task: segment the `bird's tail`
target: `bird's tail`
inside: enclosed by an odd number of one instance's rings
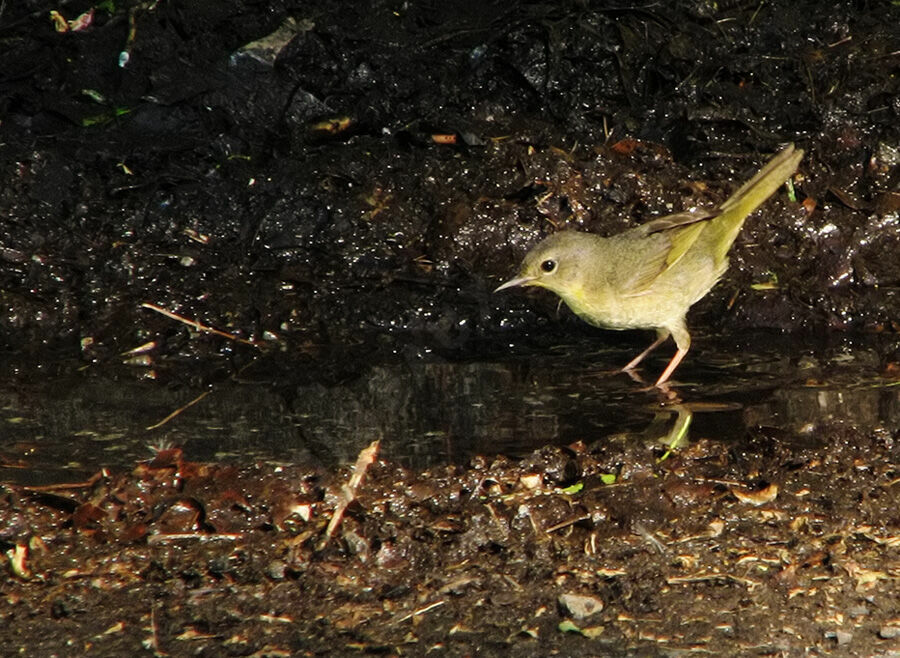
[[[794,174],[804,154],[804,150],[796,149],[791,143],[776,155],[757,173],[720,206],[720,214],[712,220],[707,230],[713,233],[710,237],[713,243],[716,262],[724,261],[746,218]]]

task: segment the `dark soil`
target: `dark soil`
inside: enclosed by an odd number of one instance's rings
[[[0,2],[0,346],[3,378],[26,386],[74,357],[86,372],[173,389],[213,386],[272,362],[271,375],[328,387],[367,374],[378,359],[496,357],[512,342],[542,349],[587,331],[546,296],[489,295],[538,239],[563,226],[611,234],[664,213],[721,201],[783,143],[793,142],[807,151],[791,195],[780,191],[744,226],[725,279],[691,312],[690,324],[726,334],[765,328],[797,337],[835,333],[886,338],[872,369],[886,391],[896,386],[900,353],[900,10],[895,2],[372,2],[134,1],[91,3]],[[659,445],[609,438],[508,457],[478,455],[459,464],[405,470],[391,459],[372,463],[330,538],[326,528],[349,482],[349,466],[192,463],[168,447],[152,462],[54,486],[0,485],[0,649],[6,655],[339,655],[355,652],[418,655],[666,655],[685,652],[754,655],[896,655],[900,654],[898,424],[860,428],[839,418],[787,432],[758,423],[747,436],[699,440],[668,455]],[[0,466],[31,469],[27,456],[0,442]],[[84,29],[55,30],[83,15]]]
[[[888,436],[869,436],[835,426],[827,436],[798,441],[760,433],[738,450],[704,440],[670,457],[629,440],[544,449],[520,461],[476,460],[469,468],[447,467],[412,473],[383,462],[371,466],[330,541],[326,527],[345,492],[349,469],[332,474],[301,467],[234,467],[188,463],[171,449],[129,474],[98,473],[92,481],[63,488],[6,488],[0,509],[6,553],[2,639],[8,655],[123,655],[144,650],[161,655],[344,655],[352,652],[421,655],[648,655],[692,653],[759,655],[895,655],[900,648],[900,601],[897,597],[900,485],[898,444]],[[587,597],[588,611],[567,602],[566,595]]]

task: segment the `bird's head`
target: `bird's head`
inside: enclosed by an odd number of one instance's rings
[[[590,258],[591,235],[572,231],[564,231],[548,237],[531,249],[524,258],[517,277],[500,285],[494,292],[518,286],[537,286],[546,288],[565,298],[569,296],[581,286],[581,277]]]

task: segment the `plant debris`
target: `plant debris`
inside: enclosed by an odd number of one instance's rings
[[[438,645],[456,654],[674,652],[828,652],[837,639],[856,655],[896,651],[897,596],[900,494],[897,446],[844,429],[835,441],[811,447],[776,446],[761,435],[756,449],[770,450],[771,477],[777,478],[781,494],[762,505],[731,496],[729,483],[753,481],[756,468],[721,444],[657,460],[664,446],[629,446],[618,442],[544,449],[519,461],[503,459],[414,471],[377,459],[369,447],[356,467],[326,470],[293,465],[234,466],[186,461],[180,450],[170,448],[128,473],[107,473],[65,488],[0,487],[3,605],[0,640],[9,649],[49,655],[77,645],[112,655],[151,646],[159,653],[216,652],[233,646],[248,654],[308,655],[356,650],[422,653]],[[582,489],[564,491],[552,467],[562,460]],[[600,477],[613,467],[629,475],[607,485]],[[703,491],[690,499],[675,493],[691,488]],[[542,487],[530,482],[536,473],[545,478]]]

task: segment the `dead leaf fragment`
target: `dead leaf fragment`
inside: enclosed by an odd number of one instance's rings
[[[563,593],[558,598],[559,605],[574,618],[579,620],[587,618],[603,610],[604,604],[602,600],[596,597],[569,593]]]
[[[120,633],[124,630],[125,626],[124,622],[120,621],[111,626],[101,633],[95,636],[97,638],[101,637],[115,634]]]
[[[31,578],[33,574],[26,564],[28,550],[26,545],[21,543],[16,545],[13,549],[8,550],[6,554],[10,561],[10,566],[14,574],[20,578],[27,580]]]
[[[457,143],[457,136],[455,133],[451,133],[441,134],[437,133],[431,135],[431,138],[434,143],[442,145],[453,145]]]
[[[771,502],[777,497],[779,489],[777,483],[771,483],[766,487],[752,491],[747,489],[736,487],[730,487],[731,493],[741,502],[753,505],[758,506]]]
[[[51,22],[52,22],[56,31],[61,33],[82,31],[91,25],[94,17],[94,9],[93,8],[83,13],[73,20],[66,20],[57,10],[51,10],[49,14]]]

